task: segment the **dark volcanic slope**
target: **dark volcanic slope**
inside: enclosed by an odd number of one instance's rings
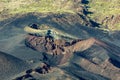
[[[27,64],[21,60],[17,58],[3,52],[0,52],[0,80],[9,80],[10,78],[11,77],[19,73],[24,70],[27,66]]]
[[[119,70],[120,65],[116,65],[116,64],[120,64],[119,60],[120,58],[119,54],[120,50],[120,48],[110,43],[102,42],[98,40],[92,38],[90,39],[84,41],[84,40],[76,44],[77,45],[75,49],[79,49],[81,50],[77,52],[76,53],[73,57],[70,62],[71,65],[67,68],[65,68],[66,71],[69,67],[70,69],[68,71],[68,72],[72,70],[71,67],[72,66],[76,66],[77,68],[75,69],[80,68],[84,68],[83,69],[94,73],[99,74],[112,80],[118,80],[120,79],[119,75],[120,77],[120,68]],[[78,72],[80,71],[75,71],[75,70],[74,68],[73,70],[74,74],[79,77],[83,76],[77,73]],[[85,80],[89,77],[90,77],[90,75],[86,76],[88,77],[86,78],[85,74],[82,78],[86,79]],[[95,78],[93,77],[91,78],[89,79],[91,79]],[[80,51],[83,50],[84,49],[84,51]],[[96,80],[98,80],[97,78]]]
[[[70,62],[71,65],[69,65],[63,69],[67,70],[67,72],[79,78],[80,77],[81,77],[86,80],[87,79],[96,80],[96,79],[98,80],[104,77],[99,78],[99,79],[94,76],[96,76],[100,77],[100,75],[104,76],[113,80],[119,80],[119,74],[120,76],[119,67],[120,67],[119,65],[115,65],[115,63],[120,64],[119,58],[120,58],[119,54],[120,50],[120,48],[110,43],[105,43],[107,42],[100,41],[94,38],[90,38],[85,40],[73,40],[71,43],[67,42],[69,45],[66,46],[66,44],[65,40],[59,40],[61,41],[53,40],[53,41],[49,43],[48,38],[47,41],[44,37],[28,36],[30,37],[26,39],[27,45],[29,47],[40,52],[45,52],[44,55],[47,53],[48,54],[52,52],[54,54],[54,49],[56,53],[55,55],[52,56],[52,54],[44,56],[45,57],[45,61],[44,59],[43,62],[47,62],[50,65],[57,63],[57,65],[62,65],[62,64],[58,62],[63,62],[65,63]],[[76,66],[77,64],[79,70],[75,70],[78,68],[76,67],[75,69],[71,69]],[[51,48],[55,45],[57,45],[57,46],[57,48]],[[86,74],[87,71],[93,72],[91,73]],[[81,73],[81,67],[84,69]],[[85,73],[84,75],[80,75],[83,73]],[[74,55],[73,53],[75,53],[75,57]],[[65,56],[61,56],[61,54],[63,55]],[[57,41],[57,44],[56,43],[55,41]],[[73,59],[70,58],[73,57]],[[46,45],[49,44],[48,46]],[[95,73],[97,74],[92,74]],[[63,52],[62,50],[63,48]],[[63,65],[62,67],[64,67]],[[59,48],[60,47],[62,48]],[[72,70],[69,70],[70,69]],[[87,76],[88,75],[90,76]],[[94,77],[91,77],[92,76]]]
[[[11,53],[11,55],[13,55],[23,59],[24,57],[24,59],[28,57],[29,59],[30,55],[35,55],[34,59],[37,55],[38,58],[39,53],[36,52],[29,49],[25,47],[24,42],[25,36],[26,34],[24,30],[24,27],[32,23],[36,23],[40,25],[44,24],[50,26],[54,28],[56,28],[71,35],[71,34],[79,38],[87,38],[93,36],[91,37],[96,37],[101,39],[109,37],[108,36],[108,35],[103,33],[101,30],[96,29],[88,27],[83,26],[81,25],[85,25],[89,24],[89,21],[84,21],[84,19],[80,16],[76,14],[49,14],[49,15],[37,13],[28,13],[28,14],[13,16],[15,17],[10,18],[0,22],[0,51],[6,52],[7,53]],[[36,53],[38,54],[34,54],[35,53]]]
[[[111,35],[100,30],[88,27],[82,26],[83,24],[85,25],[89,24],[86,20],[85,23],[83,18],[82,20],[82,17],[78,15],[64,14],[51,14],[47,15],[32,13],[28,13],[30,14],[22,15],[21,16],[19,15],[14,17],[0,22],[0,51],[2,51],[20,58],[26,60],[39,60],[43,59],[41,53],[33,50],[25,46],[24,41],[26,33],[25,34],[24,27],[28,25],[28,24],[35,23],[36,23],[40,25],[43,24],[48,25],[52,27],[56,28],[67,33],[77,36],[79,38],[86,38],[93,37],[107,41],[111,42],[106,44],[110,47],[106,47],[108,48],[99,45],[97,44],[92,44],[92,45],[88,43],[84,44],[87,48],[88,47],[86,50],[78,52],[71,57],[74,57],[70,59],[69,64],[70,65],[62,65],[62,67],[66,67],[66,68],[59,70],[57,67],[56,71],[49,73],[43,76],[36,73],[35,77],[36,76],[39,77],[41,79],[46,80],[50,80],[50,78],[52,78],[51,80],[69,80],[67,79],[74,80],[79,80],[79,78],[82,80],[86,79],[86,78],[90,80],[96,80],[98,77],[98,76],[102,75],[109,78],[113,79],[114,80],[120,80],[119,76],[120,74],[120,72],[119,65],[116,65],[116,63],[119,64],[119,47],[116,47],[115,45],[120,46],[120,41],[117,34],[111,37]],[[11,56],[9,56],[10,58],[6,55],[4,53],[0,53],[0,60],[3,60],[2,55],[4,54],[5,56],[5,60],[7,56],[7,58],[9,61],[4,68],[6,68],[5,70],[5,71],[0,71],[0,76],[1,74],[4,78],[4,74],[6,75],[10,73],[5,73],[7,70],[12,72],[22,69],[20,65],[19,67],[16,63],[16,59],[18,64],[19,60],[21,65],[22,64],[21,60],[14,58]],[[13,67],[11,69],[7,68],[8,64]],[[14,71],[13,70],[13,68],[15,68],[16,67],[11,65],[16,65],[18,69],[14,69]],[[93,75],[94,75],[98,75],[94,77],[96,78],[93,79]],[[104,77],[98,79],[103,80]],[[109,43],[114,43],[114,46],[111,44]],[[82,45],[83,44],[78,44],[78,46]],[[87,74],[89,70],[90,72],[91,73]],[[12,60],[11,61],[11,57],[14,59]],[[95,74],[92,75],[92,72],[93,73]],[[89,41],[92,42],[92,40]],[[3,66],[3,64],[0,65]],[[115,51],[113,50],[116,49]],[[0,68],[1,69],[4,67]],[[101,74],[99,75],[96,74]],[[89,75],[91,76],[86,76]]]

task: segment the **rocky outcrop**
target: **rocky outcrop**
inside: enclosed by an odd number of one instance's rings
[[[120,63],[119,58],[119,51],[120,51],[119,47],[116,46],[112,44],[106,42],[100,41],[94,38],[90,38],[85,40],[80,40],[82,39],[68,41],[60,39],[56,40],[49,36],[43,37],[39,37],[32,35],[28,35],[28,37],[26,39],[26,45],[31,48],[37,51],[42,52],[43,56],[43,61],[44,63],[49,65],[50,66],[56,66],[64,64],[64,63],[72,61],[72,63],[76,63],[77,64],[86,70],[92,72],[96,74],[99,74],[104,76],[113,80],[115,79],[117,80],[119,79],[118,75],[120,74],[118,70],[119,70],[119,65],[115,65],[119,63]],[[73,55],[73,53],[75,53],[77,54],[76,59],[72,59]],[[44,68],[39,68],[39,71],[45,71]],[[83,59],[78,62],[79,58],[78,60],[77,57],[80,56],[80,59]],[[36,69],[34,69],[30,72],[37,72]],[[113,73],[114,73],[116,77],[113,77]],[[50,68],[47,68],[47,72],[49,69]]]
[[[44,37],[40,37],[32,35],[28,35],[28,37],[26,39],[26,45],[31,48],[37,51],[42,52],[43,52],[45,58],[49,58],[50,59],[50,63],[48,61],[48,65],[49,64],[53,64],[54,61],[55,63],[55,64],[53,65],[57,65],[67,62],[70,57],[71,57],[74,52],[76,52],[81,51],[81,52],[90,48],[92,47],[90,46],[96,45],[100,46],[104,49],[110,53],[108,55],[117,57],[117,61],[120,61],[118,60],[119,56],[118,51],[120,50],[114,50],[113,46],[114,47],[118,48],[120,47],[117,47],[114,45],[102,42],[94,38],[87,39],[85,40],[80,40],[82,39],[68,41],[60,39],[53,39],[52,37],[48,36]],[[56,55],[58,58],[56,59]],[[112,49],[113,51],[113,52],[111,51]],[[55,62],[55,61],[55,60],[57,61]]]
[[[72,54],[73,52],[72,48],[71,50],[72,47],[68,47],[74,44],[79,41],[81,40],[74,40],[70,42],[65,41],[67,40],[62,40],[58,39],[57,41],[57,39],[55,40],[51,37],[50,36],[48,37],[49,36],[43,37],[39,37],[31,35],[29,35],[26,39],[26,45],[31,48],[40,52],[43,52],[44,57],[46,58],[46,57],[50,59],[51,59],[49,64],[53,65],[51,64],[58,65],[66,62]],[[58,59],[56,59],[57,56]]]

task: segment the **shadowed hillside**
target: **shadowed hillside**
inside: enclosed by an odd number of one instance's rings
[[[10,79],[10,77],[21,72],[25,70],[25,68],[27,68],[28,67],[26,63],[23,61],[17,58],[5,53],[1,52],[0,53],[0,79],[5,80]]]

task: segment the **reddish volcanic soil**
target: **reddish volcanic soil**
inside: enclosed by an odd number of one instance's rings
[[[93,58],[93,61],[92,61],[88,59],[81,59],[83,60],[77,63],[76,61],[73,62],[79,64],[80,66],[91,72],[95,72],[94,73],[103,75],[110,78],[114,80],[114,79],[118,79],[119,71],[118,73],[119,68],[115,67],[115,65],[109,60],[112,59],[119,62],[119,55],[117,55],[120,50],[119,47],[114,46],[116,45],[109,44],[105,42],[100,41],[94,38],[91,38],[84,40],[81,39],[68,41],[60,39],[56,40],[55,40],[51,37],[45,36],[47,37],[41,37],[30,35],[28,35],[25,41],[26,41],[26,46],[27,46],[39,52],[42,52],[43,56],[44,56],[43,61],[43,63],[47,64],[46,68],[42,67],[42,68],[38,70],[41,70],[46,69],[41,73],[46,73],[45,70],[48,72],[50,68],[50,66],[54,66],[61,65],[67,62],[73,57],[73,53],[79,52],[83,52],[84,54],[82,55],[90,54],[92,53],[92,54],[96,53],[97,48],[95,49],[94,46],[99,46],[98,48],[98,52],[103,52],[101,53],[99,53],[98,56],[103,53],[105,49],[107,51],[106,54],[108,53],[108,55],[112,56],[116,56],[114,57],[116,58],[112,57],[109,59],[106,59],[102,64],[98,63],[98,64],[93,62],[99,60],[99,56],[98,58],[96,57]],[[116,76],[117,77],[113,77],[113,71]],[[93,49],[92,52],[88,49],[92,49],[93,47]],[[30,71],[33,72],[37,69]],[[110,66],[106,66],[105,68],[105,64]],[[113,48],[116,47],[116,49]],[[94,50],[96,51],[94,52],[93,52]],[[85,53],[86,51],[86,54]],[[99,69],[101,70],[98,70]],[[109,72],[110,71],[112,72]]]
[[[98,44],[98,45],[103,47],[105,48],[109,47],[107,45],[102,42],[97,40],[98,39],[92,38],[84,40],[79,39],[77,40],[65,41],[67,40],[57,39],[55,40],[51,37],[45,36],[47,37],[39,37],[31,35],[27,35],[29,36],[26,38],[26,45],[31,48],[37,51],[42,52],[49,55],[53,56],[56,55],[59,57],[56,62],[58,61],[59,62],[55,64],[57,65],[62,64],[68,61],[68,60],[74,52],[87,50],[89,48],[93,45]]]

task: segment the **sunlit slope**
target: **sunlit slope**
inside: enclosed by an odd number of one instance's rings
[[[0,0],[0,21],[4,19],[10,18],[15,15],[24,14],[32,12],[44,13],[46,14],[51,13],[55,13],[59,14],[57,13],[61,14],[64,13],[68,13],[75,14],[77,12],[83,12],[84,5],[81,4],[81,0],[80,1],[78,0],[79,1],[69,0]]]
[[[88,6],[89,6],[88,10],[94,14],[90,14],[89,17],[95,21],[101,24],[102,24],[103,27],[110,30],[120,30],[120,22],[119,24],[120,20],[120,13],[119,15],[120,9],[120,1],[118,0],[87,0],[89,1]]]
[[[1,8],[0,11],[4,11],[2,10],[7,11],[10,13],[14,13],[12,14],[17,13],[33,12],[54,12],[54,13],[58,12],[56,13],[61,12],[67,12],[74,13],[74,8],[73,10],[74,2],[73,0],[0,0],[0,5],[1,3],[0,8]]]

